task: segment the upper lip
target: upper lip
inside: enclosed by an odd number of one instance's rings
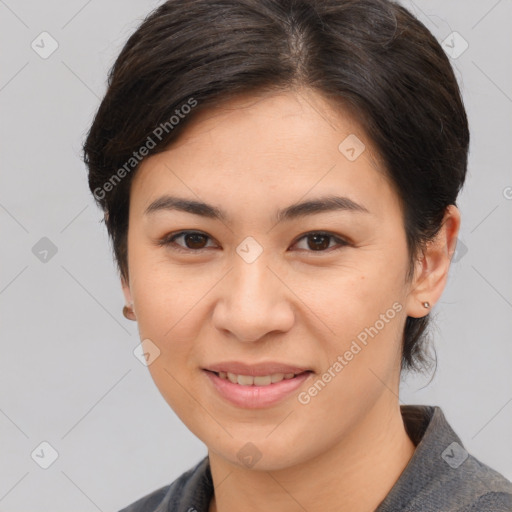
[[[203,369],[215,372],[229,372],[237,375],[258,376],[265,376],[279,373],[288,374],[292,373],[297,374],[312,370],[307,368],[295,366],[277,362],[270,362],[251,364],[235,361],[231,362],[225,362],[209,365]]]

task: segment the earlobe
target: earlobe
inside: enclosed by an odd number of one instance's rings
[[[125,278],[121,276],[121,284],[123,293],[125,298],[126,304],[123,308],[123,314],[127,319],[132,320],[136,320],[135,314],[133,310],[133,302],[132,298],[129,284]]]
[[[136,318],[133,309],[133,303],[124,306],[122,311],[124,317],[130,320],[134,320],[135,322]]]
[[[446,209],[441,228],[435,238],[426,244],[421,257],[418,261],[408,298],[407,309],[407,316],[418,318],[426,316],[432,307],[440,298],[447,282],[451,259],[455,250],[460,224],[460,213],[455,205],[449,205]]]

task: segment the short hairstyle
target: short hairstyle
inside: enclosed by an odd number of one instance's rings
[[[83,159],[88,168],[89,187],[104,214],[119,274],[128,280],[127,243],[130,185],[141,158],[166,150],[197,113],[242,94],[291,91],[306,87],[329,99],[333,107],[337,105],[353,112],[383,160],[386,176],[394,187],[401,202],[410,263],[407,279],[412,278],[416,257],[438,232],[447,206],[454,204],[465,179],[469,141],[468,121],[458,85],[449,61],[440,45],[428,29],[405,8],[389,0],[201,0],[168,0],[147,16],[126,43],[109,72],[107,89],[83,145]],[[426,351],[429,319],[428,315],[421,318],[407,317],[403,333],[401,369],[423,370],[428,360]]]

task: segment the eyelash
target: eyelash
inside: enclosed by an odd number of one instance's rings
[[[167,247],[177,252],[186,253],[198,253],[208,249],[207,247],[196,249],[185,248],[175,243],[176,239],[186,235],[193,235],[195,234],[204,236],[211,240],[211,237],[200,231],[181,231],[176,233],[172,233],[157,242],[157,245]],[[349,242],[331,233],[322,231],[311,231],[300,236],[294,243],[294,245],[303,239],[313,235],[319,235],[329,237],[338,243],[339,247],[334,248],[334,250],[338,250],[346,246],[350,246]],[[300,250],[314,254],[331,252],[333,248],[331,247],[326,248],[328,249],[315,251],[311,250],[303,249]]]

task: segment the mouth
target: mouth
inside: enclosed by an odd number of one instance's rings
[[[266,375],[260,375],[256,376],[240,374],[236,374],[231,372],[219,371],[219,372],[208,370],[204,370],[215,375],[219,378],[242,386],[262,386],[260,387],[270,386],[286,380],[290,380],[308,373],[313,373],[309,370],[301,371],[296,373],[292,372],[286,373],[274,373]]]
[[[218,371],[203,369],[203,373],[207,378],[209,388],[216,396],[240,409],[262,409],[278,405],[287,398],[298,392],[298,389],[309,381],[314,372],[310,370],[300,370],[296,373],[273,373],[265,375],[254,375],[236,374],[220,370]]]

